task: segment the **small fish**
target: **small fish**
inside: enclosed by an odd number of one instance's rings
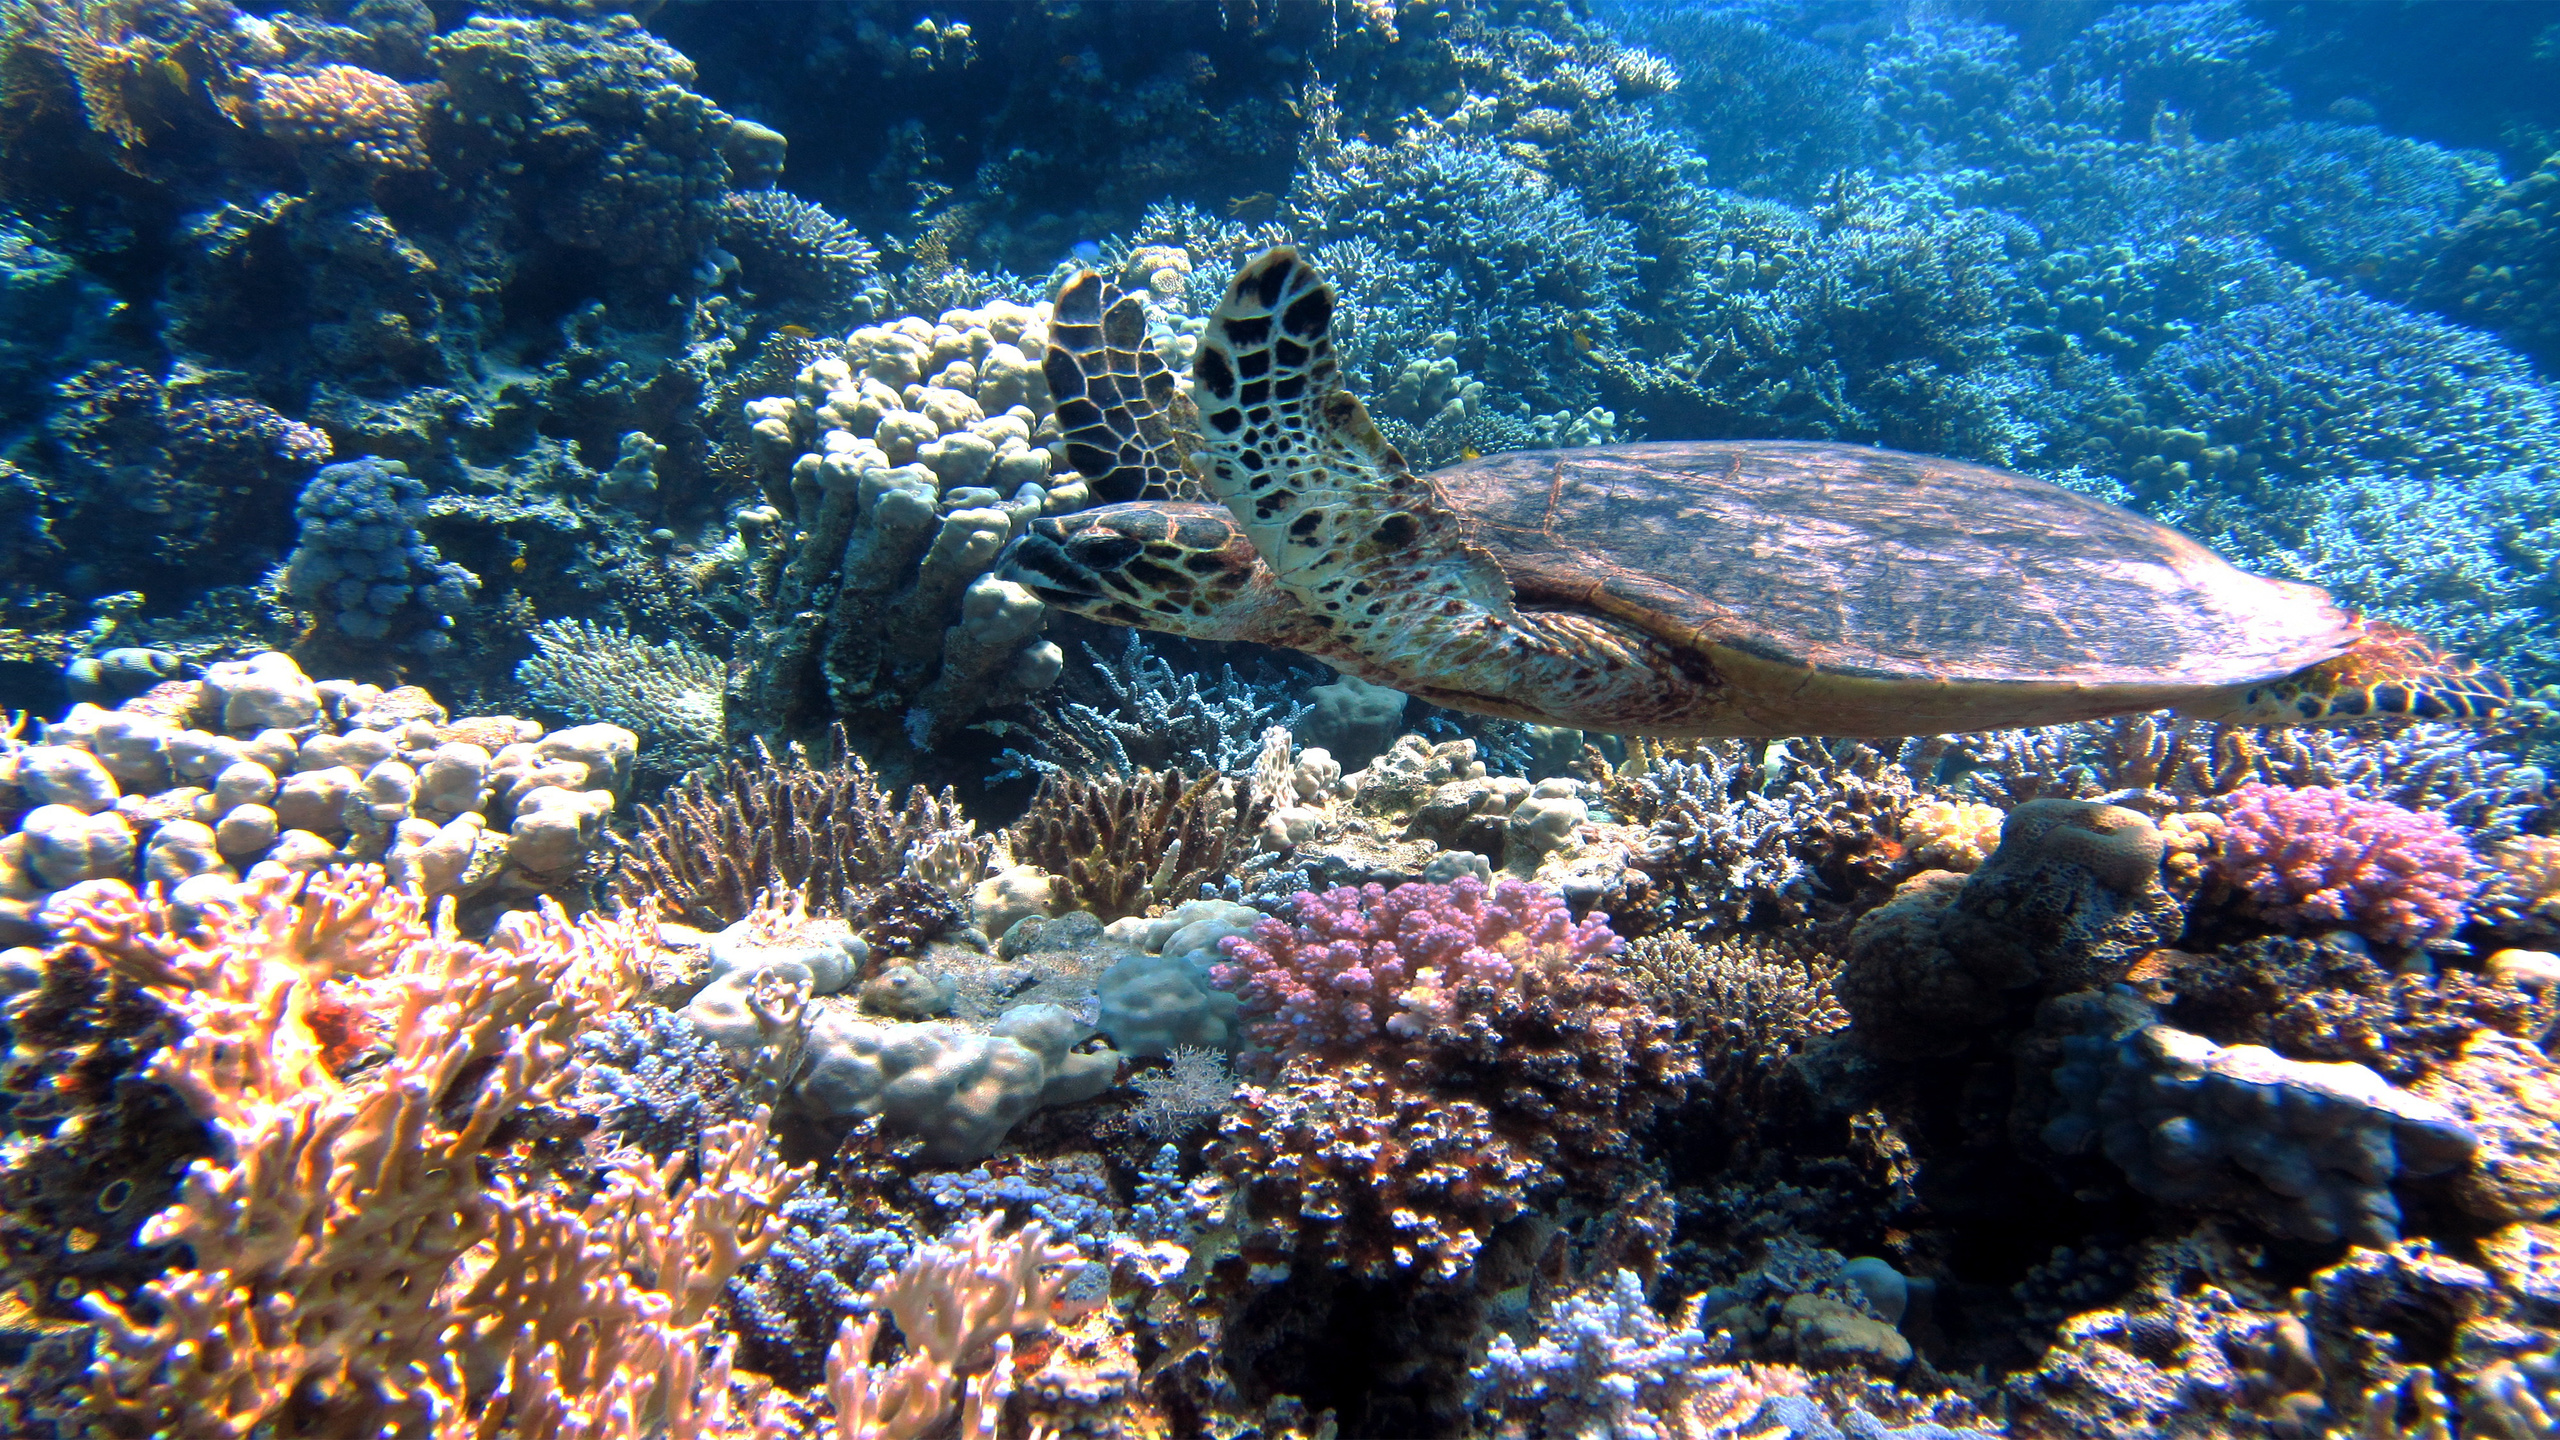
[[[795,340],[805,340],[815,338],[815,332],[795,324],[785,324],[779,327],[779,333],[784,337]]]
[[[1227,205],[1228,218],[1251,222],[1267,219],[1276,209],[1277,201],[1275,196],[1267,192],[1258,192],[1251,194],[1232,198]]]
[[[1482,453],[1478,448],[1472,445],[1462,447],[1461,456],[1463,460],[1471,461],[1481,457]]]
[[[1570,332],[1572,342],[1578,351],[1588,353],[1596,349],[1596,343],[1585,329],[1576,328]]]
[[[528,568],[528,560],[522,556],[516,556],[509,563],[509,568],[512,573],[519,574],[525,573]]]

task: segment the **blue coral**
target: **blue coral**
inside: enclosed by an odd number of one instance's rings
[[[286,566],[287,593],[313,606],[344,638],[374,642],[398,635],[413,648],[434,652],[454,644],[448,631],[480,583],[476,574],[443,559],[417,528],[428,513],[426,486],[398,463],[369,457],[323,468],[304,489],[295,506],[301,537]]]

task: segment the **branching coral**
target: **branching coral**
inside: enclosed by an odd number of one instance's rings
[[[2475,857],[2442,817],[2356,797],[2341,790],[2250,785],[2232,792],[2221,809],[2229,826],[2211,870],[2215,881],[2243,894],[2253,914],[2277,926],[2348,927],[2379,943],[2406,946],[2448,933],[2462,922],[2465,902],[2476,887],[2469,874]]]
[[[217,1154],[191,1167],[177,1201],[145,1227],[146,1241],[185,1245],[193,1265],[145,1285],[141,1304],[92,1303],[103,1333],[93,1399],[110,1432],[242,1437],[271,1422],[297,1433],[341,1433],[492,1405],[537,1430],[572,1413],[592,1424],[699,1363],[707,1305],[729,1273],[764,1246],[763,1213],[798,1180],[768,1159],[761,1120],[708,1131],[696,1180],[670,1189],[685,1156],[658,1166],[632,1153],[582,1216],[485,1178],[479,1164],[512,1111],[560,1092],[576,1027],[620,1002],[636,985],[641,938],[625,921],[568,922],[555,907],[477,946],[373,869],[265,878],[206,908],[194,924],[114,883],[85,892],[66,914],[66,933],[170,1006],[186,1032],[152,1061],[150,1077],[177,1090],[213,1133]],[[365,1049],[382,1061],[341,1079],[345,1059]],[[289,1403],[317,1396],[315,1412],[282,1419]]]
[[[1031,707],[1035,755],[1006,754],[1012,769],[1043,774],[1108,771],[1127,779],[1143,769],[1169,767],[1234,775],[1250,770],[1258,757],[1261,737],[1271,726],[1297,727],[1312,707],[1292,700],[1272,686],[1245,681],[1228,665],[1217,685],[1203,686],[1201,675],[1178,671],[1130,630],[1118,659],[1108,660],[1090,645],[1084,646],[1092,679],[1109,696],[1109,707],[1071,699]]]
[[[682,768],[717,753],[723,739],[725,666],[716,658],[680,639],[664,644],[645,641],[620,628],[580,619],[547,621],[530,632],[536,653],[517,667],[516,678],[537,705],[569,715],[579,722],[604,720],[632,729],[673,768]]]
[[[859,233],[821,206],[777,189],[732,192],[725,201],[722,235],[728,247],[739,254],[749,284],[781,298],[813,305],[823,316],[846,308],[878,265],[878,253]]]
[[[1679,1021],[1702,1066],[1701,1085],[1719,1115],[1739,1121],[1762,1110],[1788,1061],[1812,1040],[1845,1027],[1850,1022],[1830,991],[1842,964],[1809,933],[1800,930],[1735,935],[1704,945],[1682,934],[1648,936],[1630,945],[1624,966],[1650,993],[1656,1006]]]
[[[1603,920],[1574,921],[1553,893],[1509,878],[1490,890],[1480,881],[1465,877],[1449,885],[1410,884],[1389,891],[1375,884],[1297,896],[1294,923],[1268,918],[1223,946],[1227,960],[1213,967],[1213,980],[1236,991],[1247,1014],[1246,1035],[1277,1055],[1358,1046],[1387,1035],[1411,1041],[1471,1018],[1480,1025],[1525,1000],[1534,1000],[1549,980],[1617,955],[1621,943]]]
[[[833,1404],[835,1440],[921,1440],[958,1417],[963,1440],[993,1440],[998,1413],[1015,1386],[1014,1341],[1074,1314],[1063,1302],[1067,1275],[1042,1273],[1081,1260],[1074,1248],[1049,1245],[1044,1227],[1036,1223],[1000,1240],[995,1233],[1002,1214],[991,1212],[945,1241],[921,1246],[869,1296],[871,1314],[845,1320],[828,1361],[827,1394]],[[886,1316],[904,1340],[904,1352],[886,1365],[872,1362]]]
[[[784,761],[760,749],[758,761],[731,760],[715,772],[698,772],[667,792],[663,806],[644,807],[630,862],[616,881],[616,894],[627,904],[654,904],[670,916],[712,930],[743,920],[768,888],[804,889],[818,912],[838,915],[857,903],[857,892],[903,875],[922,859],[935,864],[935,877],[975,882],[991,852],[991,841],[977,839],[954,794],[914,788],[898,807],[838,730],[839,762],[821,769],[796,750]]]
[[[1620,944],[1602,921],[1573,921],[1556,892],[1506,878],[1494,888],[1467,877],[1448,884],[1350,887],[1296,897],[1297,923],[1262,920],[1251,937],[1229,937],[1216,980],[1240,994],[1248,1030],[1268,1052],[1247,1058],[1271,1083],[1243,1087],[1221,1133],[1220,1166],[1244,1184],[1263,1245],[1303,1245],[1371,1274],[1407,1268],[1440,1280],[1465,1272],[1489,1231],[1542,1194],[1570,1185],[1606,1192],[1637,1128],[1695,1078],[1695,1063],[1673,1041],[1674,1022],[1652,1009],[1611,962]]]
[[[1214,881],[1252,851],[1270,803],[1245,781],[1211,773],[1190,781],[1180,771],[1140,772],[1132,779],[1090,781],[1063,773],[1046,777],[1023,820],[1010,832],[1014,858],[1051,872],[1054,903],[1059,910],[1085,909],[1107,920],[1146,914],[1197,897],[1202,884]]]

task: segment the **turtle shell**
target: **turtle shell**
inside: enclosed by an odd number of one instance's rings
[[[1438,471],[1429,478],[1500,562],[1524,606],[1602,612],[1690,651],[1732,650],[1783,666],[1872,682],[2194,689],[2275,679],[2345,652],[2359,635],[2358,621],[2317,588],[2245,574],[2189,537],[2111,504],[1996,468],[1851,444],[1750,441],[1665,443],[1499,454]]]

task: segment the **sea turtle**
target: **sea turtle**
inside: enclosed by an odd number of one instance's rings
[[[1459,710],[1608,732],[1659,736],[1906,735],[2065,722],[2157,708],[2245,723],[2301,724],[2377,715],[2459,718],[2489,715],[2512,697],[2505,680],[2441,654],[2413,633],[2346,612],[2319,588],[2245,574],[2184,534],[2059,486],[1986,466],[1842,443],[1749,441],[1630,444],[1485,456],[1417,478],[1336,377],[1333,290],[1296,251],[1282,246],[1243,267],[1201,334],[1188,398],[1148,343],[1142,303],[1085,271],[1060,292],[1045,367],[1070,457],[1104,505],[1038,520],[1007,549],[1000,571],[1055,607],[1108,622],[1206,639],[1253,641],[1300,650],[1350,674]]]

